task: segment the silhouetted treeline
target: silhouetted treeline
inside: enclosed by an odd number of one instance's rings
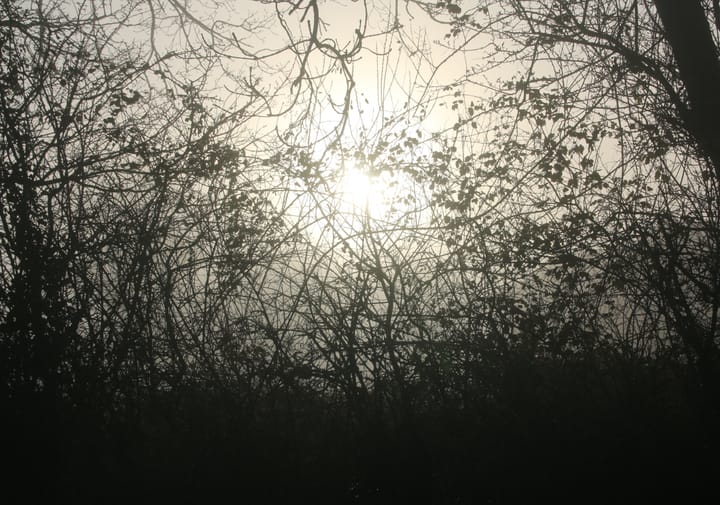
[[[261,79],[228,70],[227,61],[265,61],[266,51],[250,54],[239,38],[193,16],[177,2],[140,4],[5,1],[0,6],[0,391],[3,501],[78,503],[265,503],[451,504],[552,502],[601,503],[708,502],[719,499],[720,355],[720,250],[718,145],[700,69],[685,58],[696,50],[717,67],[717,30],[705,3],[697,1],[673,22],[670,3],[658,0],[641,9],[636,2],[559,2],[566,13],[553,15],[553,2],[492,2],[494,8],[409,2],[449,27],[449,39],[461,33],[514,33],[516,46],[493,50],[533,68],[539,54],[562,64],[551,77],[510,76],[485,104],[461,101],[462,91],[447,87],[461,116],[453,127],[430,135],[397,121],[353,146],[343,134],[350,124],[353,83],[349,61],[363,50],[364,31],[356,30],[351,48],[341,50],[318,38],[323,20],[318,2],[279,4],[276,21],[307,19],[311,35],[282,49],[301,57],[282,86],[291,98],[260,92]],[[323,193],[337,158],[371,163],[374,172],[402,174],[431,193],[422,212],[404,209],[374,221],[368,213],[343,218],[358,227],[341,228],[340,207],[325,212]],[[310,112],[322,93],[311,84],[336,72],[349,86],[336,128],[320,141],[303,143],[296,129],[318,127]],[[314,196],[320,223],[315,230],[293,214],[295,186]],[[333,63],[319,76],[308,55],[319,52]],[[158,48],[172,26],[179,47],[165,53]],[[687,43],[677,22],[704,34]],[[476,120],[483,113],[493,125],[481,134]],[[213,85],[221,76],[234,78],[234,89]],[[595,102],[598,88],[614,91],[606,102]],[[601,145],[620,159],[601,163]],[[402,205],[422,202],[410,189]],[[423,108],[444,98],[427,93]],[[398,22],[382,36],[402,32]]]
[[[6,488],[19,500],[40,498],[78,503],[195,503],[199,501],[243,503],[249,501],[277,503],[293,500],[327,503],[518,503],[542,498],[562,502],[651,502],[668,499],[700,500],[715,492],[716,444],[691,398],[699,393],[677,373],[678,364],[641,363],[592,364],[573,360],[548,360],[539,364],[517,355],[491,388],[477,384],[466,398],[443,405],[430,403],[422,393],[413,398],[417,405],[396,419],[387,412],[370,414],[359,419],[344,406],[318,392],[288,385],[256,396],[251,407],[238,392],[199,384],[146,393],[146,397],[130,406],[126,402],[105,410],[75,406],[57,399],[51,407],[41,396],[3,403],[6,459],[11,462]]]

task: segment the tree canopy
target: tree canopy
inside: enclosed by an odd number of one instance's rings
[[[715,490],[720,412],[720,143],[720,8],[717,1],[619,0],[342,1],[6,0],[0,4],[0,397],[3,443],[12,462],[9,495],[86,502],[249,500],[256,493],[264,503],[296,499],[335,503],[516,503],[534,497],[601,502],[626,487],[628,502],[674,496],[687,502]]]

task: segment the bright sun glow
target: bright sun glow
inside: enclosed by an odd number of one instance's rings
[[[380,177],[371,177],[354,166],[347,166],[338,184],[338,195],[341,201],[342,207],[341,212],[350,212],[354,214],[367,212],[368,216],[379,217],[385,212],[387,194],[385,195],[386,188]]]
[[[339,239],[345,245],[352,247],[361,245],[370,232],[374,237],[387,236],[408,225],[420,226],[427,223],[427,196],[421,187],[408,176],[398,171],[373,169],[364,163],[348,157],[333,164],[328,162],[328,173],[324,185],[306,193],[296,201],[296,209],[305,220],[305,230],[312,239],[337,245]]]

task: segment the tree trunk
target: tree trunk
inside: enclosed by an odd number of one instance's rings
[[[700,0],[653,0],[664,28],[666,38],[672,49],[687,95],[690,114],[685,120],[687,129],[696,139],[703,152],[713,164],[716,176],[720,179],[720,63],[706,15]]]

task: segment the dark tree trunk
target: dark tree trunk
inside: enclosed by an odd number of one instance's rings
[[[705,11],[699,0],[653,0],[664,28],[666,37],[672,49],[681,77],[686,89],[690,113],[686,121],[686,128],[697,140],[704,153],[712,162],[716,175],[720,180],[720,64],[716,47],[713,41]]]
[[[716,177],[720,182],[720,61],[717,48],[713,40],[707,15],[700,0],[654,0],[667,39],[672,49],[687,96],[689,114],[683,118],[687,130],[696,140],[702,152],[713,166]],[[705,396],[714,419],[720,414],[720,405],[718,401],[720,390],[720,351],[715,342],[713,332],[703,330],[689,314],[683,315],[683,310],[677,310],[674,318],[677,330],[694,356]]]

